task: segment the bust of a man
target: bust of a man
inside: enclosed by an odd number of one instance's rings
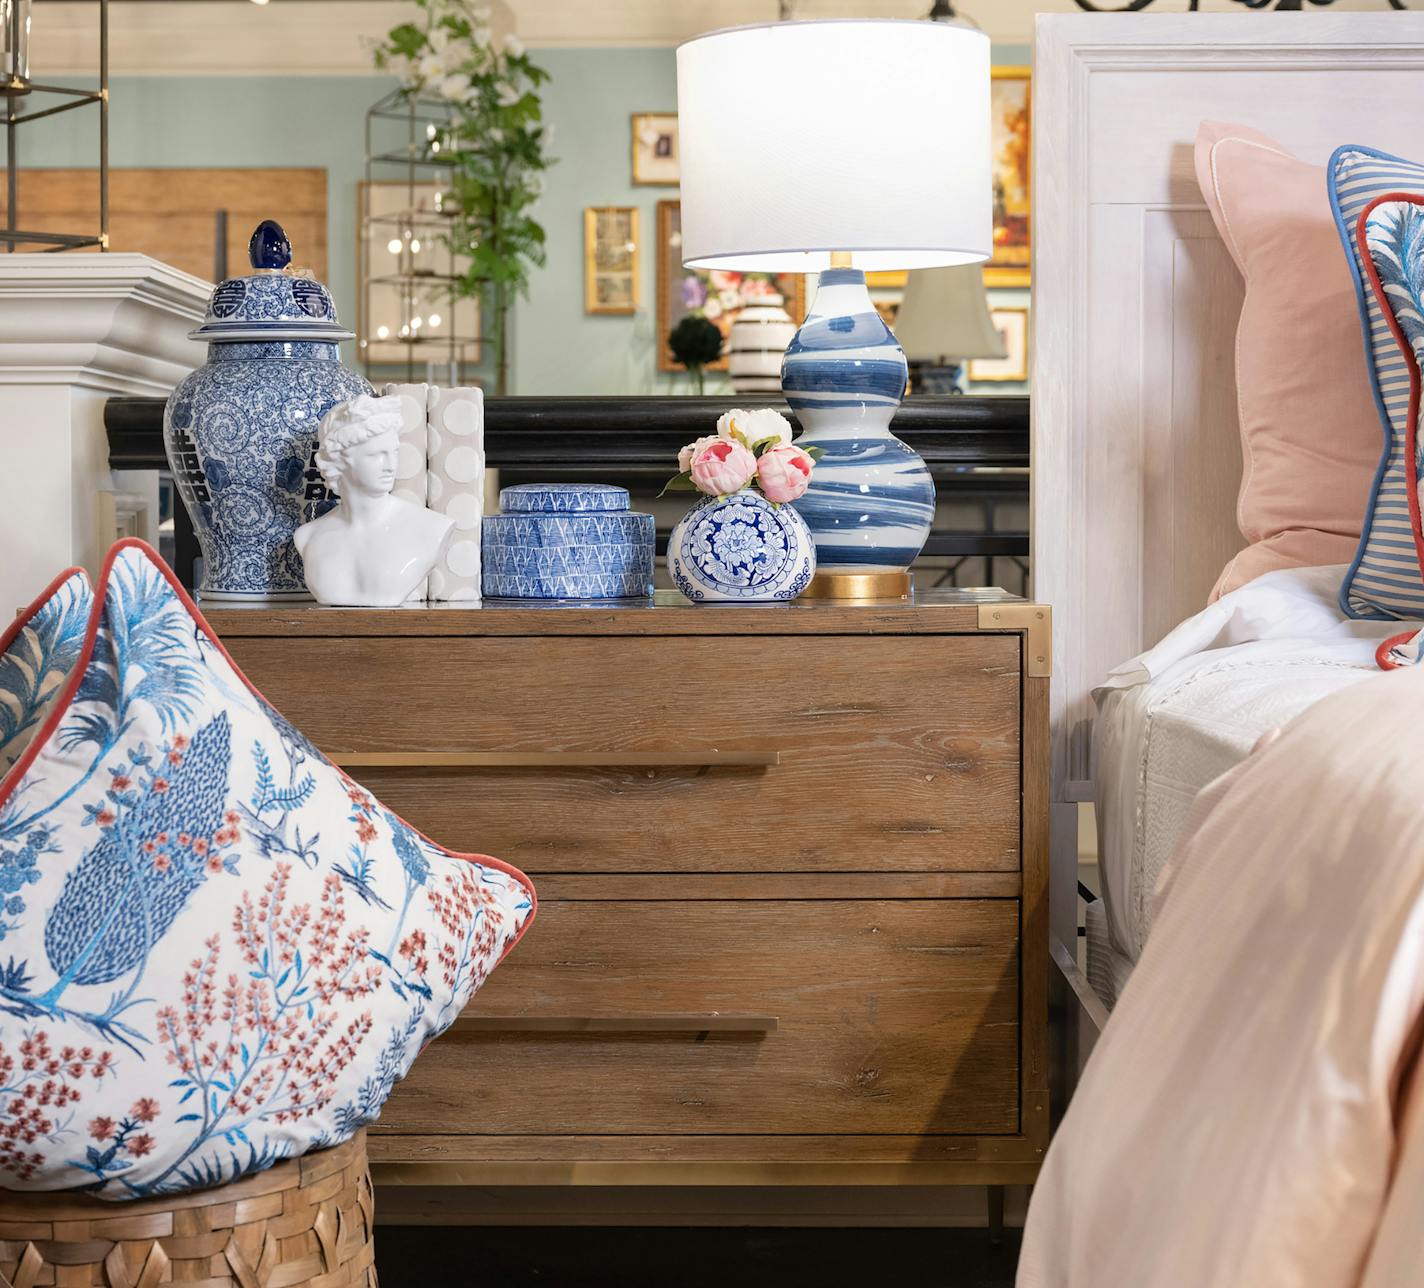
[[[306,584],[320,604],[335,606],[398,606],[409,598],[443,553],[454,529],[454,519],[393,496],[402,423],[399,397],[362,395],[334,406],[319,423],[316,463],[328,488],[340,498],[338,506],[296,530],[293,538],[304,563]]]

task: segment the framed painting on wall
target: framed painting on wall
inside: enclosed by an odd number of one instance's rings
[[[585,210],[585,309],[588,314],[633,314],[638,307],[640,250],[639,239],[639,210],[635,207],[590,207]]]
[[[1031,194],[1030,150],[1031,144],[1031,91],[1030,68],[997,66],[991,72],[991,171],[993,186],[993,254],[983,273],[986,286],[1029,286],[1031,257],[1030,234]]]
[[[798,326],[806,316],[805,275],[798,273],[771,274],[685,268],[682,264],[682,245],[679,201],[666,199],[657,205],[657,288],[658,370],[666,372],[681,371],[666,342],[670,331],[686,316],[697,313],[716,324],[724,340],[723,356],[705,369],[712,371],[727,371],[726,343],[734,322],[745,307],[779,294],[787,312]]]
[[[990,310],[990,316],[1003,341],[1007,352],[1004,358],[971,359],[968,364],[968,379],[973,382],[1024,382],[1028,380],[1029,310],[1025,307],[997,307]]]
[[[680,179],[678,120],[676,113],[638,113],[631,116],[632,180],[635,185],[678,186]]]

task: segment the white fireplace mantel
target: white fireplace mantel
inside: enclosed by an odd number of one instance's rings
[[[72,563],[96,569],[114,535],[116,509],[134,517],[135,531],[145,536],[156,523],[156,480],[128,476],[116,481],[109,470],[102,404],[114,395],[164,395],[205,357],[203,345],[186,337],[203,316],[212,285],[142,254],[0,254],[0,556],[0,624],[33,598],[58,571]]]

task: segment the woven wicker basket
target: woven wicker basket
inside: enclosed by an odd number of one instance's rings
[[[145,1288],[170,1282],[210,1288],[375,1288],[373,1202],[364,1131],[341,1146],[295,1159],[224,1187],[148,1200],[110,1202],[74,1194],[0,1191],[0,1288],[95,1285],[104,1288]]]

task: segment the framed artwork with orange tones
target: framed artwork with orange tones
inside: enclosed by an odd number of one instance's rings
[[[983,273],[986,286],[1028,286],[1030,281],[1031,176],[1030,167],[1031,126],[1031,83],[1029,67],[997,66],[992,69],[991,92],[991,171],[993,186],[993,254]]]

